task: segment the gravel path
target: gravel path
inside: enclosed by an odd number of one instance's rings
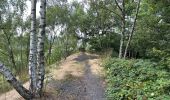
[[[47,77],[45,80],[45,90],[44,97],[39,100],[106,100],[105,97],[105,88],[104,75],[102,67],[99,66],[100,61],[99,57],[96,55],[85,53],[78,53],[68,57],[68,58],[61,63],[59,69],[58,67],[56,68],[53,66],[50,72],[50,78],[48,79]],[[12,90],[4,94],[0,95],[0,100],[25,100],[14,90]],[[28,89],[29,83],[28,81],[25,85],[25,87],[27,87]]]
[[[56,100],[106,100],[105,97],[105,88],[104,90],[105,84],[103,76],[103,71],[102,67],[99,66],[99,61],[98,56],[85,53],[82,53],[75,56],[73,56],[67,59],[69,64],[66,65],[64,64],[61,69],[64,69],[66,66],[73,70],[69,72],[69,71],[62,71],[62,73],[66,73],[65,72],[68,74],[65,76],[69,76],[69,78],[67,81],[63,81],[63,83],[61,80],[57,81],[55,80],[48,86],[50,86],[55,89],[58,89],[59,92]],[[73,73],[77,71],[78,72],[83,72],[81,73],[77,73],[81,75],[78,76],[77,74],[76,77]],[[78,71],[77,68],[78,70],[80,66],[81,70]],[[78,67],[74,69],[75,66],[78,66]],[[73,63],[70,63],[71,62]]]
[[[91,72],[91,68],[90,70],[91,65],[87,64],[85,64],[85,73],[83,81],[84,82],[87,94],[86,93],[87,99],[88,100],[105,100],[104,97],[104,88],[102,84],[103,82],[101,78],[100,77],[100,76],[93,75]]]

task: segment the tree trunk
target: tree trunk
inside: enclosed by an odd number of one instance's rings
[[[9,51],[9,58],[10,58],[14,68],[16,68],[16,64],[14,56],[13,50],[11,46],[10,41],[8,42],[9,44],[8,43],[9,49],[8,47]]]
[[[27,61],[26,59],[27,65],[29,61],[29,53],[30,43],[29,39],[30,41],[30,37],[28,37],[27,42],[26,53],[26,57]]]
[[[37,92],[41,97],[42,92],[43,84],[45,73],[45,69],[44,54],[44,47],[45,35],[46,19],[46,0],[41,0],[40,3],[41,1],[40,8],[40,22],[38,38],[38,49],[37,47],[38,52],[37,63],[38,61],[37,72],[38,76],[36,77],[38,78],[37,81]]]
[[[30,90],[28,90],[22,86],[22,84],[18,81],[17,80],[8,68],[6,68],[0,61],[0,73],[4,75],[6,80],[13,86],[16,90],[24,99],[28,100],[32,99],[33,96],[32,96],[31,92],[28,91]]]
[[[32,2],[31,7],[31,27],[30,40],[30,44],[29,59],[29,67],[30,83],[30,90],[34,95],[36,91],[36,68],[37,62],[36,58],[37,60],[36,56],[37,50],[36,48],[37,44],[36,38],[37,40],[36,31],[36,0],[31,0],[31,4]]]
[[[121,39],[120,39],[120,47],[119,47],[119,58],[122,58],[122,53],[123,53],[123,45],[124,45],[124,30],[126,30],[124,29],[124,24],[123,24],[123,28],[122,29],[123,30],[121,34]],[[124,22],[123,22],[124,23]]]
[[[125,0],[122,1],[122,9],[117,2],[117,0],[115,0],[117,5],[120,10],[122,14],[122,29],[120,42],[119,53],[119,58],[122,58],[123,49],[124,41],[125,27]]]
[[[48,62],[48,64],[51,64],[51,58],[52,50],[54,43],[54,42],[56,38],[56,34],[57,34],[54,30],[54,28],[52,28],[52,30],[54,34],[54,36],[51,35],[50,41],[49,45],[48,52],[46,59],[46,62]]]
[[[23,29],[21,29],[21,33],[22,31],[20,38],[20,57],[21,61],[20,59],[21,65],[22,67],[25,66],[23,62],[24,62],[23,57],[23,36],[22,32],[23,34]]]
[[[48,55],[47,54],[48,64],[52,63],[50,61],[51,60],[52,46],[53,46],[54,37],[52,37],[52,35],[51,34],[50,43],[49,43]],[[53,39],[52,38],[53,38]],[[52,40],[51,39],[52,39]]]
[[[128,48],[132,39],[133,34],[135,29],[137,18],[139,11],[140,5],[140,1],[142,0],[139,0],[137,7],[134,21],[131,32],[130,31],[130,35],[127,42],[124,54],[124,58],[126,58]]]
[[[68,36],[66,32],[65,37],[65,42],[64,40],[65,44],[64,42],[65,46],[64,57],[65,60],[67,58],[68,54]]]
[[[13,68],[16,68],[16,65],[14,56],[13,49],[11,43],[11,35],[12,37],[11,33],[9,36],[8,33],[7,33],[4,31],[3,31],[5,36],[7,40],[7,44],[8,52],[8,56],[13,66]]]

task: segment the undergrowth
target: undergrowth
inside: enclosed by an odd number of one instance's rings
[[[105,60],[103,65],[107,71],[107,76],[106,74],[107,80],[107,88],[106,92],[107,98],[109,100],[170,100],[170,74],[168,70],[164,68],[165,67],[161,64],[149,61],[150,60],[140,60],[142,59],[134,60],[127,60],[112,58],[110,58]]]

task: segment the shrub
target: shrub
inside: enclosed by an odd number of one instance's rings
[[[156,100],[170,100],[170,75],[168,71],[164,69],[156,63],[146,60],[126,60],[118,59],[112,58],[114,59],[107,59],[104,64],[103,64],[107,71],[107,91],[106,89],[107,99],[110,100]]]

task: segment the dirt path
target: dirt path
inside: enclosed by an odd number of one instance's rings
[[[105,100],[105,93],[104,86],[105,88],[104,76],[104,72],[102,68],[99,64],[100,62],[99,57],[96,55],[94,55],[86,53],[79,53],[70,56],[65,60],[62,62],[59,68],[56,68],[52,67],[51,72],[46,79],[45,84],[46,82],[45,88],[45,92],[46,90],[45,97],[42,99],[49,100]],[[18,100],[20,99],[12,98],[7,98],[6,100]],[[2,96],[0,96],[0,100],[4,100],[6,99],[2,99]],[[10,95],[6,96],[9,97],[9,96]]]
[[[104,74],[102,67],[99,66],[100,61],[98,56],[86,53],[82,53],[78,54],[72,55],[66,59],[60,67],[60,69],[56,70],[53,71],[54,74],[53,81],[50,82],[48,86],[48,89],[52,90],[57,91],[57,95],[55,95],[56,100],[105,100],[105,93],[104,86],[105,88],[104,77],[103,78]]]

